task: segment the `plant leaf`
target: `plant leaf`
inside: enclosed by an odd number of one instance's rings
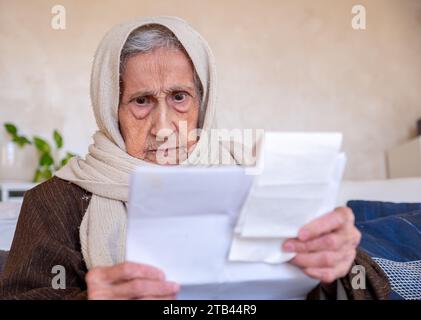
[[[45,179],[46,180],[52,177],[52,171],[50,169],[46,168],[43,173],[43,176]]]
[[[14,124],[10,123],[5,123],[4,126],[7,132],[11,134],[13,136],[15,136],[17,133],[17,128]]]
[[[30,140],[26,137],[25,136],[21,136],[22,139],[25,144],[32,144]]]
[[[59,130],[54,130],[53,135],[54,140],[56,144],[56,147],[59,149],[61,149],[63,145],[63,140],[62,135],[57,131]]]
[[[33,182],[37,182],[36,183],[44,181],[52,177],[52,170],[47,167],[41,168],[37,167],[33,181]]]
[[[16,143],[20,148],[22,148],[26,145],[24,144],[31,144],[31,143],[26,137],[22,136],[14,136],[12,139],[12,141]]]
[[[58,169],[62,167],[67,164],[70,159],[75,156],[75,154],[68,152],[67,152],[65,157],[61,160],[60,165],[60,167]]]
[[[43,153],[40,159],[39,164],[41,166],[45,166],[47,167],[51,166],[54,162],[53,158],[51,157],[50,153]]]
[[[20,137],[18,136],[13,136],[12,141],[19,145],[20,145]]]
[[[36,148],[42,153],[50,153],[51,151],[51,147],[49,143],[45,140],[39,137],[35,136],[33,140]]]
[[[33,182],[36,183],[41,182],[42,178],[42,175],[40,169],[37,168],[35,172],[34,179],[33,177]]]

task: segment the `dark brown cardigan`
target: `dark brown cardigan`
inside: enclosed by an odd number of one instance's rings
[[[26,192],[11,249],[4,269],[0,276],[0,299],[86,299],[86,289],[85,276],[87,271],[80,248],[79,227],[92,195],[80,187],[56,177],[49,180]],[[353,290],[350,284],[350,277],[346,277],[340,280],[349,299],[386,299],[390,290],[385,273],[366,255],[359,251],[355,263],[365,266],[367,274],[367,290]],[[66,271],[66,289],[53,289],[52,280],[54,276],[51,269],[56,265],[63,265]],[[325,289],[318,285],[309,295],[308,299],[317,299],[323,296],[336,297],[334,286]]]

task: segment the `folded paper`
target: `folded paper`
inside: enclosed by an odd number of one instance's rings
[[[237,166],[213,167],[197,167],[175,166],[168,167],[150,166],[139,168],[131,178],[126,250],[126,260],[152,265],[163,270],[168,279],[182,284],[179,299],[303,299],[309,291],[317,285],[317,281],[308,277],[298,268],[285,262],[292,258],[293,254],[281,251],[281,245],[286,238],[296,236],[298,230],[303,224],[333,208],[345,161],[345,157],[339,153],[342,137],[338,134],[288,134],[269,133],[264,140],[263,155],[258,164],[262,169],[259,175],[249,175],[249,169]]]
[[[265,135],[261,160],[263,162],[261,175],[257,176],[235,227],[235,233],[228,258],[232,261],[241,261],[275,263],[280,263],[290,260],[295,254],[280,251],[284,239],[297,237],[299,229],[307,223],[333,209],[346,161],[345,155],[340,152],[342,136],[335,133],[331,134],[277,133],[273,132]]]

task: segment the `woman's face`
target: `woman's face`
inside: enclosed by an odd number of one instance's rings
[[[194,84],[194,72],[192,64],[184,52],[176,49],[161,48],[148,53],[141,53],[128,58],[122,76],[122,89],[118,113],[120,130],[124,139],[127,153],[136,158],[159,164],[176,164],[184,160],[192,146],[196,143],[196,139],[188,141],[187,136],[192,130],[197,129],[199,114],[199,97]]]

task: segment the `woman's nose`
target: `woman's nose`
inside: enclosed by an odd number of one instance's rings
[[[175,128],[173,124],[172,117],[169,106],[167,106],[165,102],[159,102],[159,104],[153,111],[153,115],[152,120],[153,122],[151,130],[151,134],[155,136],[157,140],[161,141],[165,141],[175,130]]]

